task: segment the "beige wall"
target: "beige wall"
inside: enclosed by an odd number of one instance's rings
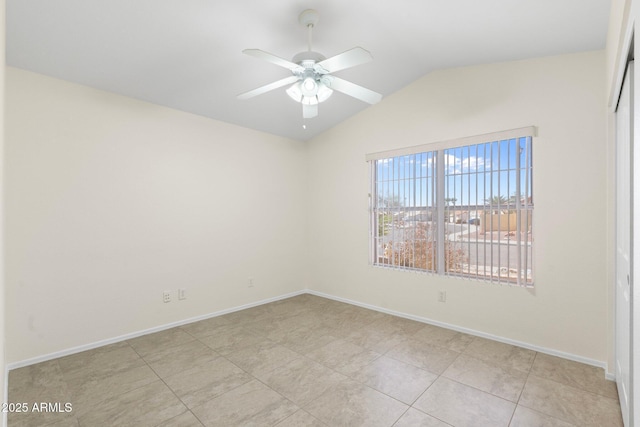
[[[597,361],[607,361],[608,316],[607,293],[607,212],[601,200],[607,200],[605,101],[605,52],[586,53],[433,72],[307,144],[299,143],[11,68],[7,72],[7,323],[7,362],[18,362],[306,288]],[[536,287],[530,290],[372,268],[368,264],[368,167],[364,160],[366,153],[520,127],[537,125],[540,136],[534,140],[535,238]],[[161,291],[188,288],[188,300],[162,304]],[[447,303],[437,303],[437,291],[447,290]],[[255,287],[247,288],[247,276],[255,277]]]
[[[306,189],[306,150],[303,144],[8,67],[7,72],[6,216],[7,226],[7,362],[14,363],[41,356],[304,289],[306,211],[302,203]],[[173,301],[165,305],[162,301],[162,290],[173,290]],[[188,298],[178,302],[175,291],[186,287]],[[248,288],[248,276],[254,277],[254,287]]]
[[[602,162],[606,154],[605,52],[594,52],[433,72],[309,143],[309,214],[310,258],[309,287],[317,291],[466,328],[602,362],[607,360],[607,225],[604,201],[607,197],[606,172]],[[397,148],[510,129],[530,125],[537,125],[539,134],[533,145],[535,208],[535,289],[531,290],[375,268],[368,265],[368,168],[364,154]],[[447,290],[447,303],[437,303],[438,290]]]

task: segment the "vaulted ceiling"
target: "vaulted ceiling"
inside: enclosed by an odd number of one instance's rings
[[[7,61],[8,65],[254,129],[299,140],[307,140],[366,108],[376,108],[337,92],[319,107],[319,117],[303,121],[301,107],[289,98],[282,88],[242,102],[236,98],[238,94],[291,75],[288,70],[243,54],[242,49],[258,48],[290,60],[297,53],[307,49],[307,30],[297,22],[299,13],[311,7],[319,12],[320,20],[314,30],[313,49],[329,57],[359,45],[375,57],[372,62],[339,72],[338,76],[388,96],[433,70],[601,49],[605,46],[610,0],[397,0],[393,1],[335,0],[229,1],[215,0],[7,0]]]

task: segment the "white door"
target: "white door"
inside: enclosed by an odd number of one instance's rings
[[[625,426],[632,426],[631,395],[632,352],[631,341],[632,301],[631,296],[632,284],[631,279],[631,228],[632,208],[631,199],[632,195],[631,176],[631,143],[633,136],[633,60],[629,64],[624,80],[616,113],[616,368],[616,379],[623,418]]]

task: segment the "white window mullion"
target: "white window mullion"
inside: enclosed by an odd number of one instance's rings
[[[430,199],[431,207],[430,253],[431,263],[431,270],[437,273],[438,270],[437,265],[437,244],[440,226],[441,221],[439,217],[439,210],[436,193],[437,193],[437,169],[436,165],[437,159],[437,152],[430,152],[431,166],[431,177],[430,175],[431,185]]]
[[[516,195],[515,199],[516,205],[516,240],[518,243],[517,247],[518,251],[518,255],[516,258],[516,268],[518,272],[517,277],[517,284],[522,285],[522,227],[522,215],[520,198],[522,193],[520,186],[520,156],[522,152],[520,145],[520,137],[516,141]]]
[[[475,226],[475,261],[474,265],[475,267],[475,273],[474,277],[477,279],[479,275],[479,269],[478,265],[479,261],[479,235],[480,237],[479,229],[478,216],[479,214],[478,209],[479,203],[478,205],[479,186],[478,182],[479,176],[478,166],[475,171],[475,184],[476,182],[475,191],[475,220],[473,225]],[[476,149],[476,157],[479,158],[479,145]],[[487,168],[483,160],[482,165],[483,169]],[[471,266],[471,259],[469,259],[469,266]],[[471,218],[469,225],[471,228]],[[483,150],[483,157],[484,155],[484,148]]]
[[[483,177],[483,199],[482,201],[483,205],[482,212],[483,212],[480,225],[483,230],[483,272],[485,280],[491,280],[491,271],[489,277],[487,277],[486,267],[487,265],[487,238],[486,233],[488,229],[486,222],[486,218],[489,217],[491,220],[491,213],[489,209],[489,215],[487,215],[487,205],[485,200],[487,193],[487,171],[485,165],[485,174]],[[490,151],[490,146],[488,143],[489,149],[489,160],[487,163],[487,145],[484,146],[485,164],[489,163],[489,177],[491,177],[492,171]]]
[[[445,215],[446,211],[445,206],[445,159],[443,150],[437,150],[436,171],[436,203],[438,215],[436,222],[437,229],[436,248],[436,260],[437,266],[436,270],[438,274],[445,274],[445,260],[444,256],[445,244],[445,229],[446,225],[445,220]]]
[[[373,201],[375,196],[372,192],[376,189],[375,169],[377,169],[377,161],[369,162],[369,178],[370,182],[369,203],[369,219],[370,227],[369,234],[370,238],[369,247],[369,260],[371,264],[376,264],[376,250],[378,239],[378,231],[379,227],[377,223],[376,212],[376,208]]]
[[[501,180],[502,168],[499,164],[498,173],[497,192],[498,216],[498,240],[497,238],[498,246],[498,251],[497,255],[498,261],[498,282],[501,283],[502,281],[502,274],[501,265],[502,267],[501,258],[501,245],[500,234],[502,231],[502,226],[501,215],[502,217],[501,200],[500,196],[501,194]],[[501,142],[499,140],[498,145],[498,156],[500,160],[502,152]]]
[[[410,182],[409,190],[411,195],[410,198],[411,199],[409,205],[412,210],[412,214],[411,229],[413,234],[412,238],[413,242],[413,250],[412,254],[413,260],[413,267],[416,268],[417,266],[417,258],[416,260],[417,247],[419,247],[419,242],[417,242],[417,235],[418,237],[417,229],[416,214],[415,210],[416,202],[416,187],[417,181],[416,158],[415,154],[410,158],[413,171],[412,174],[412,179]]]
[[[506,182],[507,189],[506,193],[507,205],[507,229],[504,237],[507,249],[506,258],[506,281],[508,282],[510,277],[511,265],[511,229],[512,225],[511,220],[511,204],[509,199],[511,194],[511,184],[510,180],[511,166],[511,156],[512,152],[511,147],[511,142],[507,140],[507,167],[506,171],[507,177],[507,184]]]
[[[496,173],[492,169],[489,181],[489,218],[491,221],[490,227],[491,233],[491,239],[489,239],[489,242],[491,250],[490,264],[491,268],[491,283],[494,279],[493,270],[494,263],[493,262],[493,254],[494,250],[493,245],[490,244],[493,239],[493,232],[494,234],[493,225],[493,216],[495,211],[493,207],[493,178]],[[491,145],[491,164],[493,164],[493,146],[497,143],[493,142]],[[497,243],[498,247],[498,254],[500,251],[500,240],[499,238]],[[498,281],[500,278],[500,271],[498,268]],[[500,163],[497,168],[499,175],[500,171]],[[498,220],[498,230],[500,230],[500,223]]]
[[[389,252],[391,255],[392,262],[396,255],[396,241],[395,214],[393,205],[393,201],[396,196],[396,182],[395,175],[396,159],[392,159],[391,164],[390,163],[388,184],[389,192],[388,198],[386,202],[386,209],[388,213],[390,226],[389,231],[390,235],[388,239],[390,248]]]
[[[467,186],[467,211],[466,215],[467,231],[467,258],[466,262],[467,268],[466,274],[471,274],[471,261],[470,257],[471,251],[471,229],[472,225],[471,214],[472,187],[471,180],[472,173],[471,164],[471,150],[469,147],[468,152],[467,179],[468,177]],[[477,159],[477,146],[476,146],[474,151]],[[475,167],[476,172],[477,170],[477,160],[476,159]]]
[[[531,193],[529,190],[529,177],[531,172],[529,167],[531,160],[530,156],[531,152],[531,137],[527,137],[525,140],[525,189],[524,193],[525,203],[526,225],[526,231],[527,233],[524,245],[524,265],[525,283],[529,284],[529,277],[528,270],[533,267],[529,263],[529,243],[532,238],[532,235],[530,239],[529,232],[532,232],[532,224],[530,223],[532,219],[530,215],[529,204],[529,198],[531,197]]]

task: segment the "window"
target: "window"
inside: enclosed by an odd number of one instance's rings
[[[536,128],[530,127],[481,136],[368,155],[371,166],[370,234],[371,238],[371,261],[373,265],[405,270],[422,271],[449,276],[467,277],[497,283],[505,283],[529,286],[533,284],[533,251],[532,140]]]

